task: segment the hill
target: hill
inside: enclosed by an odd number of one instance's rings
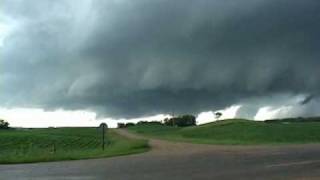
[[[130,131],[146,135],[169,140],[174,140],[191,142],[196,143],[219,144],[242,144],[246,145],[253,144],[272,144],[305,143],[320,143],[320,121],[316,121],[314,117],[311,121],[299,121],[294,119],[283,121],[269,121],[263,122],[240,119],[223,120],[203,125],[183,128],[173,127],[161,125],[154,125],[134,126],[129,128]]]

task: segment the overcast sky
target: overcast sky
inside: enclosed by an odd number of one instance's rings
[[[97,117],[106,118],[132,118],[162,114],[171,114],[174,110],[175,114],[190,113],[197,114],[227,108],[233,105],[240,105],[236,115],[251,118],[260,117],[311,116],[320,115],[317,109],[320,105],[318,95],[320,91],[320,0],[223,0],[203,0],[199,1],[179,0],[46,0],[4,0],[0,8],[0,48],[1,54],[0,69],[0,107],[5,108],[38,108],[50,111],[60,109],[68,111],[85,110],[97,113]]]

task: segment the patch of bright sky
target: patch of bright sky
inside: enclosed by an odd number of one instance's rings
[[[219,120],[226,119],[231,119],[236,117],[237,113],[241,106],[242,105],[233,105],[233,106],[223,109],[215,111],[211,111],[205,112],[200,113],[197,117],[197,124],[204,124],[215,121],[217,120],[215,116],[215,112],[221,112],[222,114],[222,115],[219,119]]]
[[[13,30],[16,25],[15,21],[2,18],[0,18],[0,46],[1,48],[4,44],[5,39]],[[10,20],[10,24],[8,23]],[[0,15],[2,15],[1,12]]]
[[[289,97],[287,101],[280,102],[282,103],[281,105],[277,104],[276,104],[272,106],[266,106],[260,107],[253,119],[258,121],[272,119],[284,118],[295,117],[299,116],[304,113],[303,112],[303,105],[301,105],[301,102],[305,100],[308,96],[309,95],[302,94],[298,95],[297,95],[290,98]]]
[[[1,24],[0,22],[0,46],[3,46],[5,37],[7,36],[9,31],[9,27],[4,24]]]
[[[0,108],[0,119],[3,119],[9,122],[11,127],[23,127],[27,128],[31,127],[35,128],[54,127],[94,127],[98,126],[103,122],[107,123],[110,128],[115,128],[119,122],[131,122],[136,123],[140,121],[161,121],[166,118],[171,116],[169,115],[161,115],[163,114],[153,116],[137,118],[133,119],[114,119],[110,118],[98,119],[96,114],[97,113],[85,110],[70,111],[66,110],[44,111],[43,109],[21,108],[10,108],[12,109],[4,108]]]
[[[18,108],[7,109],[5,108],[0,108],[0,114],[1,118],[8,121],[12,127],[33,127],[37,128],[44,127],[72,126],[98,126],[98,122],[96,120],[96,114],[92,112],[86,111],[67,111],[63,110],[49,111],[45,111],[42,109]]]
[[[97,113],[85,110],[70,111],[66,110],[44,111],[43,109],[21,108],[0,108],[0,118],[8,121],[12,127],[32,127],[36,128],[49,127],[94,127],[99,126],[99,124],[103,122],[107,123],[110,128],[114,128],[117,127],[117,123],[122,122],[127,123],[129,122],[136,123],[140,121],[162,121],[166,118],[170,118],[170,115],[160,114],[152,116],[138,118],[128,119],[117,119],[107,118],[101,119],[97,118]],[[213,110],[208,112],[204,112],[199,114],[197,118],[197,123],[202,124],[214,121],[216,121]],[[224,115],[219,119],[227,119],[235,117],[237,110],[242,106],[232,106],[226,109],[218,110]]]
[[[117,123],[127,123],[129,122],[136,123],[140,121],[162,121],[166,118],[170,118],[170,115],[160,114],[152,116],[138,118],[128,119],[97,118],[97,114],[95,112],[84,110],[70,111],[66,110],[44,111],[43,109],[21,108],[0,108],[0,118],[8,121],[12,127],[24,127],[28,128],[31,127],[37,128],[50,127],[96,127],[103,122],[107,123],[110,128],[114,128],[117,127]],[[234,105],[217,111],[213,111],[203,112],[197,115],[197,124],[205,124],[211,122],[216,121],[215,112],[221,112],[222,115],[219,120],[235,118],[239,109],[241,108],[241,105]],[[288,106],[277,108],[268,107],[261,107],[254,118],[256,120],[262,120],[276,118],[279,114],[283,114],[290,111],[290,107]]]
[[[279,118],[290,117],[287,115],[291,114],[291,109],[292,111],[293,106],[284,106],[276,108],[269,106],[264,107],[260,108],[254,118],[254,120],[261,120],[274,119]]]
[[[0,118],[8,121],[12,127],[32,127],[36,128],[49,127],[97,127],[103,122],[107,123],[110,128],[116,128],[118,123],[127,123],[129,122],[136,123],[140,121],[162,121],[166,118],[170,118],[170,115],[160,114],[152,116],[130,119],[122,119],[102,118],[98,118],[96,113],[91,111],[83,110],[71,111],[65,110],[45,111],[42,109],[20,108],[0,108]],[[222,110],[203,112],[198,115],[196,120],[198,125],[212,122],[216,121],[215,112],[221,112],[222,116],[218,120],[229,119],[236,118],[241,105],[233,105]],[[284,106],[278,107],[266,106],[260,108],[253,119],[256,120],[262,120],[278,118],[288,117],[291,113],[293,106]]]

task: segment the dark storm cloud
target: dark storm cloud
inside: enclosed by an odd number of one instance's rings
[[[49,108],[64,108],[69,109],[88,108],[93,109],[104,115],[129,117],[172,112],[183,113],[187,112],[192,113],[219,108],[251,98],[267,97],[276,94],[318,94],[320,85],[319,60],[320,2],[316,0],[299,1],[279,0],[207,1],[169,1],[164,0],[148,1],[68,1],[6,1],[3,12],[7,22],[14,22],[18,25],[6,39],[2,48],[1,75],[0,83],[3,88],[0,99],[4,106],[37,106]]]

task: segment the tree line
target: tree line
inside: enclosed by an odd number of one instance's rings
[[[193,115],[182,115],[180,116],[168,118],[165,118],[162,122],[158,121],[140,121],[136,124],[132,123],[118,123],[118,128],[124,128],[133,126],[138,125],[161,125],[170,126],[183,127],[192,126],[196,125],[196,117]]]

